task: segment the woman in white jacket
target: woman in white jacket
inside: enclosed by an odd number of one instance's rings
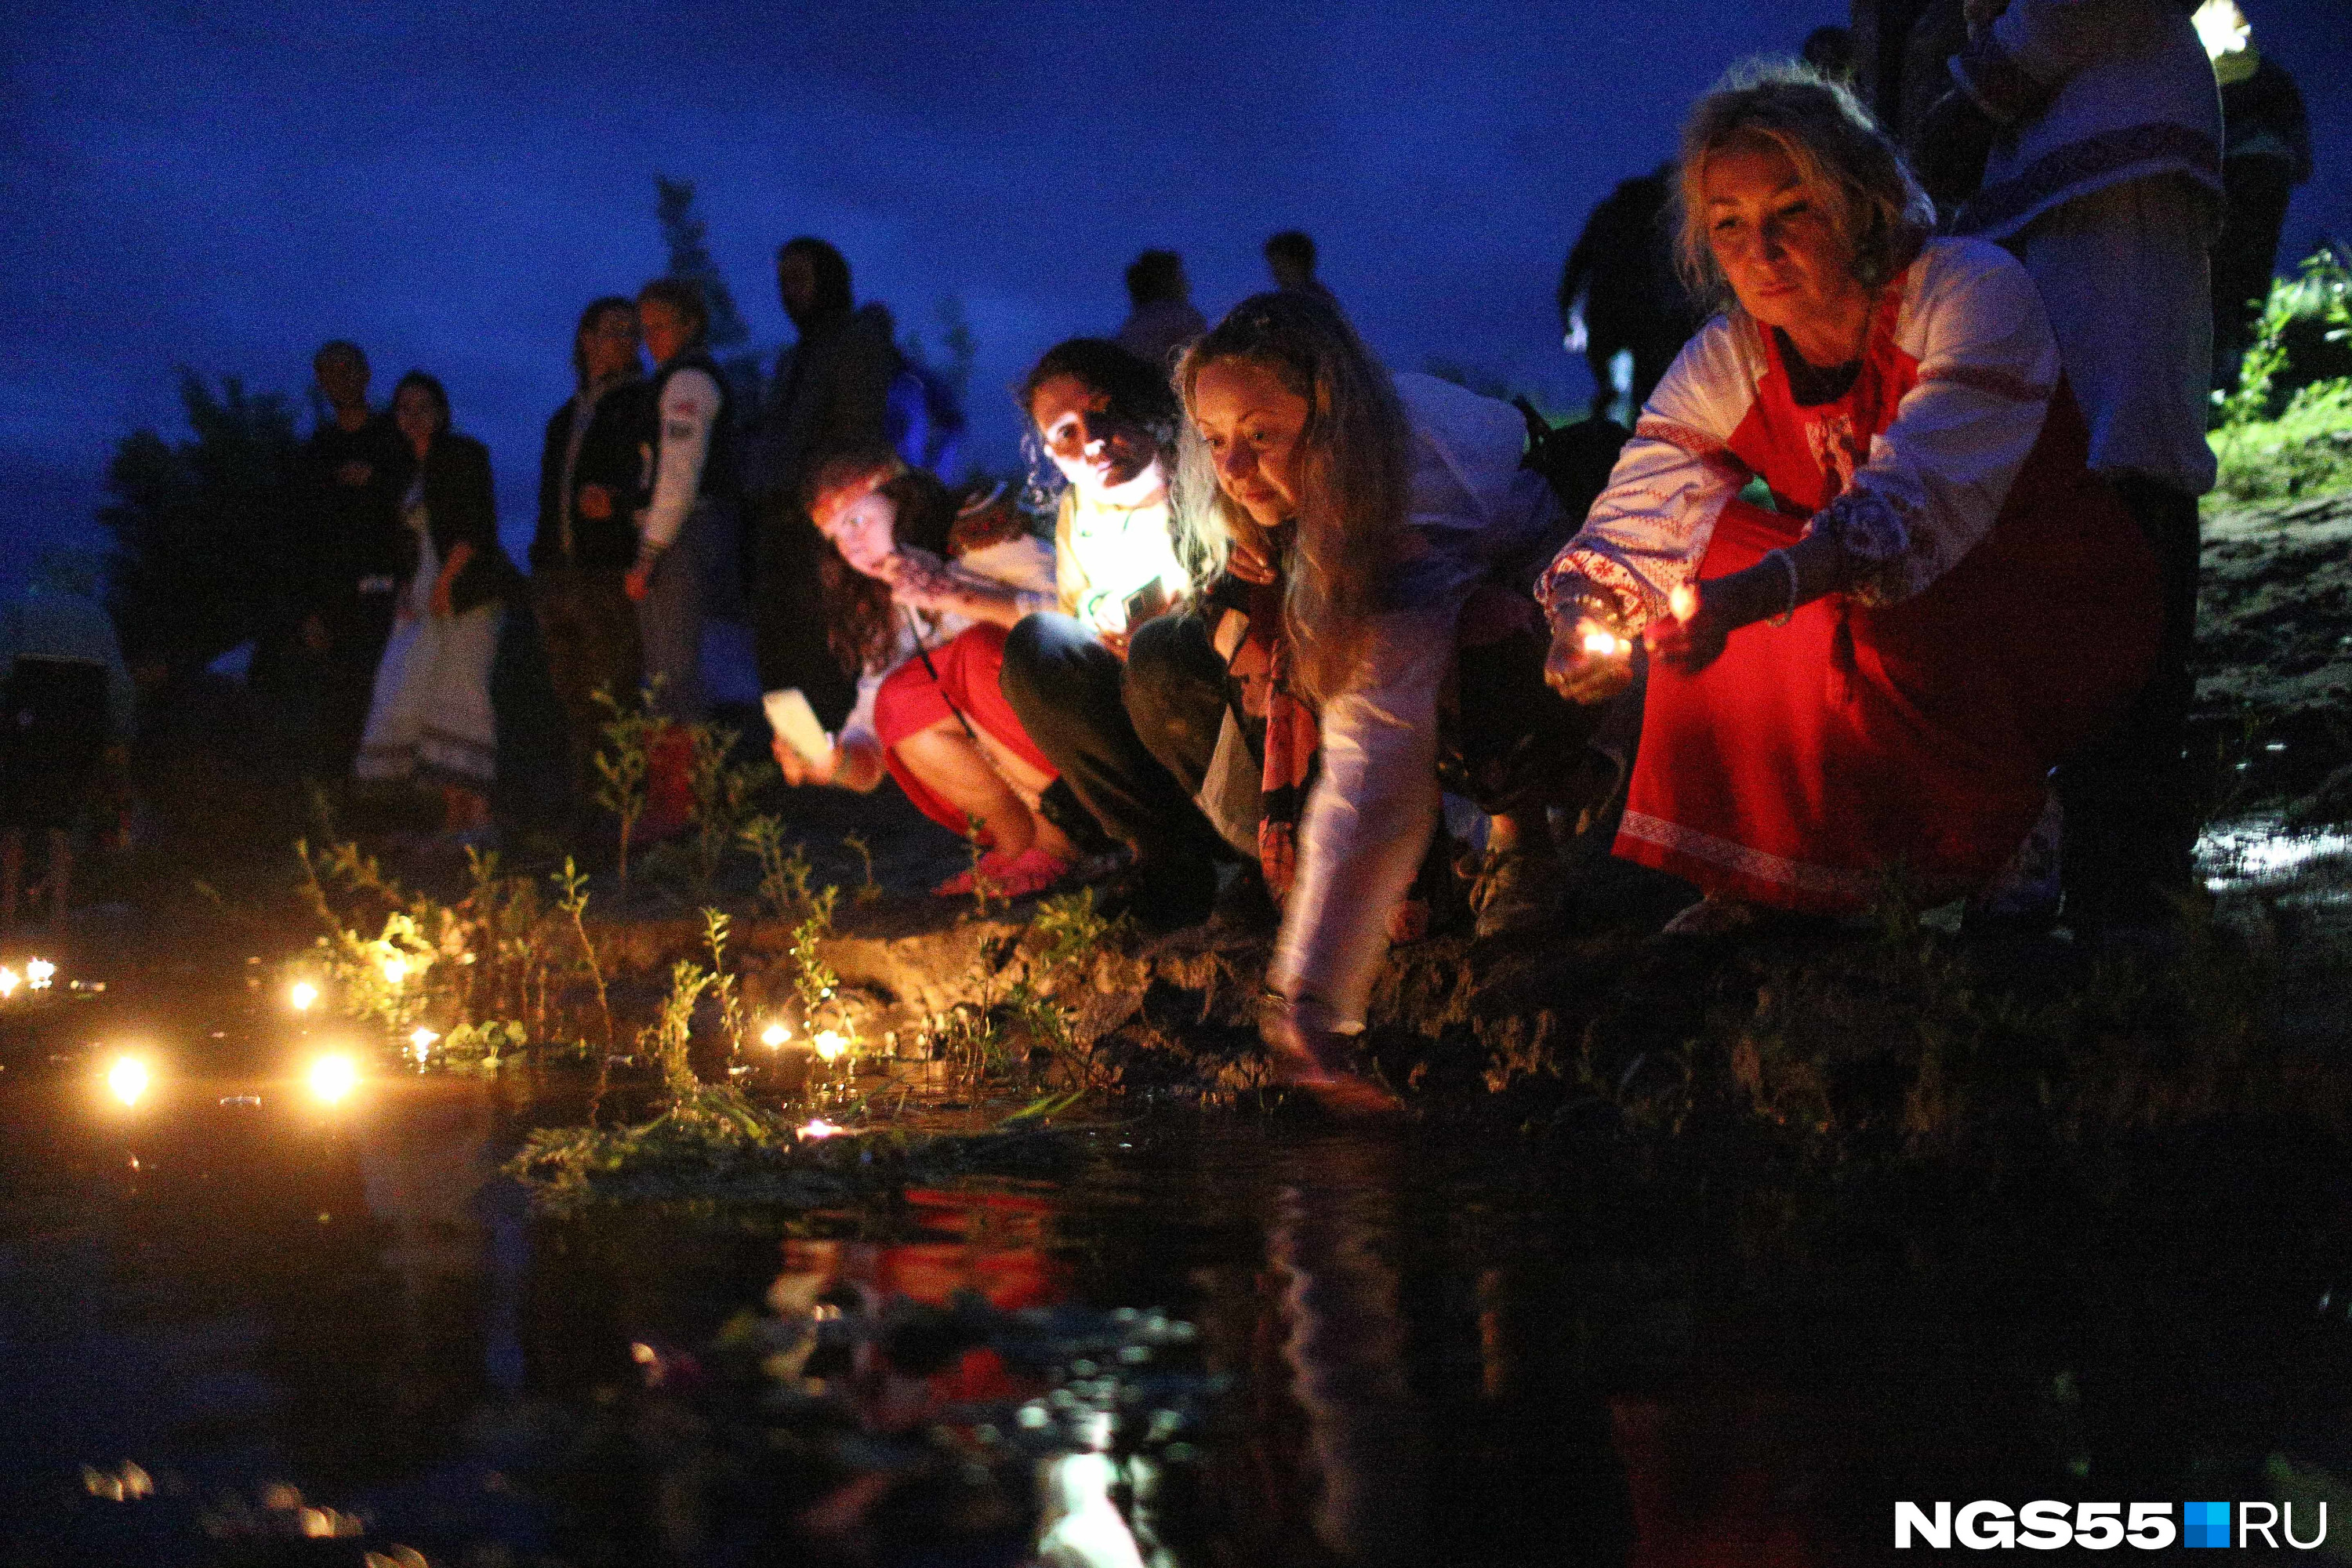
[[[1187,417],[1179,513],[1227,562],[1228,582],[1204,595],[1202,620],[1240,689],[1243,715],[1264,723],[1255,847],[1284,919],[1269,983],[1277,997],[1265,1032],[1288,1080],[1341,1102],[1388,1098],[1343,1068],[1388,941],[1415,925],[1411,893],[1439,817],[1441,761],[1465,762],[1465,788],[1497,813],[1491,850],[1523,853],[1538,846],[1547,789],[1573,781],[1591,722],[1541,686],[1541,619],[1526,589],[1555,536],[1559,511],[1539,476],[1520,466],[1526,426],[1512,408],[1424,375],[1391,375],[1377,364],[1337,309],[1313,295],[1284,291],[1247,300],[1186,353],[1176,374]],[[1447,687],[1471,647],[1523,647],[1528,655],[1517,686],[1488,667]],[[1139,636],[1130,666],[1148,663],[1149,640]],[[1210,781],[1204,798],[1231,799]]]

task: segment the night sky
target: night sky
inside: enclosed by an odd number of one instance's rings
[[[960,295],[979,339],[973,456],[1000,469],[1013,461],[1015,415],[1005,385],[1059,337],[1114,329],[1125,311],[1120,269],[1144,246],[1179,248],[1209,317],[1265,283],[1258,245],[1275,228],[1307,227],[1324,249],[1323,275],[1391,363],[1414,369],[1436,354],[1572,402],[1588,387],[1582,363],[1560,352],[1552,293],[1560,259],[1588,210],[1617,179],[1665,158],[1687,102],[1738,58],[1793,50],[1811,26],[1843,19],[1838,0],[1580,0],[1577,5],[1006,5],[793,6],[508,3],[431,8],[209,0],[203,5],[11,4],[0,115],[0,250],[17,300],[0,360],[0,576],[15,576],[47,542],[89,542],[111,442],[142,424],[179,437],[175,365],[299,395],[318,342],[349,335],[370,351],[379,401],[412,365],[443,376],[461,426],[490,444],[509,544],[528,537],[541,425],[570,390],[569,331],[589,297],[634,289],[662,268],[652,174],[694,179],[715,250],[765,356],[791,334],[772,287],[774,246],[802,232],[830,237],[851,259],[860,297],[887,300],[907,333],[938,344],[940,298]],[[2298,193],[2283,255],[2352,230],[2352,37],[2343,0],[2246,0],[2259,42],[2300,79],[2320,142],[2320,176]]]

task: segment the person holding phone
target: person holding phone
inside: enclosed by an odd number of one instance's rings
[[[1058,344],[1042,356],[1022,384],[1021,400],[1045,487],[1055,490],[1056,607],[1024,619],[1007,637],[1002,691],[1021,722],[1102,831],[1131,850],[1136,860],[1129,886],[1113,896],[1148,929],[1171,930],[1205,919],[1216,894],[1217,835],[1192,803],[1189,788],[1145,744],[1129,715],[1126,665],[1131,639],[1140,628],[1188,605],[1194,575],[1176,550],[1168,486],[1181,415],[1166,374],[1113,342],[1081,337]],[[1178,615],[1171,625],[1198,632],[1192,639],[1206,656],[1206,635]]]
[[[1007,899],[1041,891],[1061,879],[1076,858],[1076,848],[1037,806],[1056,775],[1002,696],[999,680],[1008,627],[1053,600],[1053,555],[1002,488],[961,497],[932,476],[880,449],[845,453],[819,463],[811,487],[808,515],[825,542],[818,565],[827,643],[845,669],[859,672],[856,706],[839,733],[811,756],[793,742],[800,725],[779,730],[772,749],[787,783],[873,790],[887,773],[922,813],[958,834],[975,832],[985,848],[975,870],[992,891]],[[976,873],[969,869],[933,889],[943,898],[971,893]]]

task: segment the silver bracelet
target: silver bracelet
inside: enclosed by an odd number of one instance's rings
[[[1779,615],[1771,618],[1769,624],[1777,626],[1788,624],[1799,605],[1801,587],[1799,568],[1785,547],[1778,547],[1768,552],[1766,560],[1777,560],[1785,571],[1788,581],[1788,606]]]

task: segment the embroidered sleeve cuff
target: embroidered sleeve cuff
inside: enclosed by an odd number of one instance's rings
[[[1941,572],[1924,546],[1932,542],[1916,539],[1901,500],[1872,489],[1858,486],[1844,492],[1814,515],[1806,528],[1807,535],[1823,534],[1834,540],[1854,571],[1850,592],[1863,603],[1877,606],[1897,602],[1921,590]]]
[[[1948,60],[1952,76],[1970,98],[1995,122],[2004,127],[2036,114],[2048,104],[2053,93],[2015,62],[1989,30]]]

